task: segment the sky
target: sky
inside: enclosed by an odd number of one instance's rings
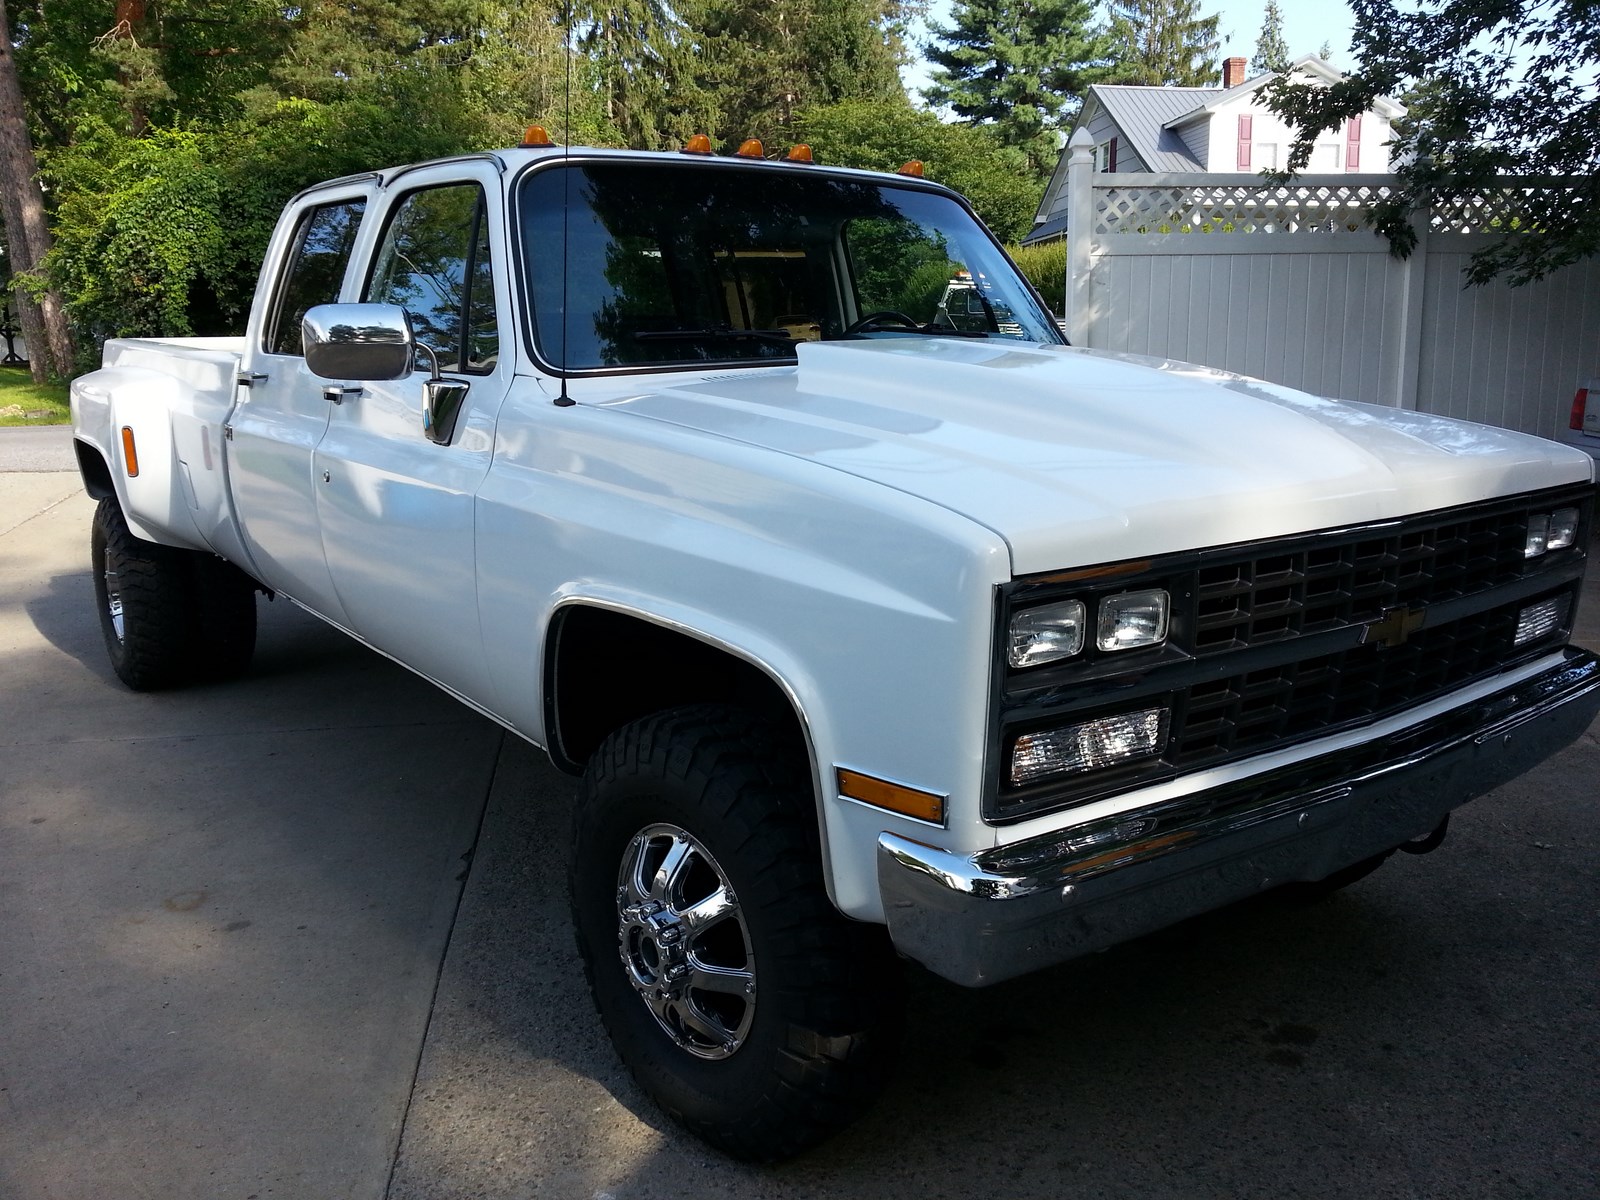
[[[1285,39],[1291,58],[1318,51],[1325,40],[1331,45],[1333,66],[1347,70],[1354,64],[1348,47],[1352,18],[1346,0],[1279,0]],[[1221,14],[1219,30],[1223,40],[1222,58],[1238,55],[1248,59],[1253,56],[1256,39],[1261,29],[1265,0],[1223,0],[1219,3],[1201,0],[1198,6],[1201,16]],[[951,0],[933,0],[930,10],[930,21],[948,24]],[[927,83],[927,69],[919,64],[904,75],[908,88],[918,89]]]

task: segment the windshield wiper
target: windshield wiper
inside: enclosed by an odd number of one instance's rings
[[[779,329],[685,328],[687,329],[637,331],[632,335],[636,341],[683,340],[733,341],[757,341],[792,347],[797,343],[786,331]]]

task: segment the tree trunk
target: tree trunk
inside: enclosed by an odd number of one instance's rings
[[[45,218],[43,198],[13,53],[5,0],[0,0],[0,213],[4,218],[7,247],[14,278],[36,272],[52,245]],[[71,374],[74,356],[70,332],[59,296],[52,290],[45,291],[37,304],[19,287],[14,289],[16,306],[28,348],[31,370],[35,381],[42,382],[49,376],[65,377]]]

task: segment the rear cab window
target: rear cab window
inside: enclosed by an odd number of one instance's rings
[[[299,357],[303,355],[301,321],[308,309],[338,300],[365,209],[365,198],[355,197],[312,206],[303,211],[297,222],[263,329],[262,349],[269,354]]]

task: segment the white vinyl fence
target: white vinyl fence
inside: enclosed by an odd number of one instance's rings
[[[1091,154],[1075,143],[1069,165],[1069,218],[1066,319],[1074,344],[1199,363],[1270,380],[1318,394],[1439,413],[1552,437],[1565,422],[1578,380],[1600,374],[1600,258],[1569,267],[1536,284],[1514,288],[1499,282],[1467,289],[1462,271],[1472,253],[1488,243],[1490,215],[1481,204],[1418,218],[1419,244],[1409,260],[1399,261],[1361,221],[1368,206],[1387,192],[1388,176],[1316,175],[1279,187],[1249,175],[1094,173]]]

